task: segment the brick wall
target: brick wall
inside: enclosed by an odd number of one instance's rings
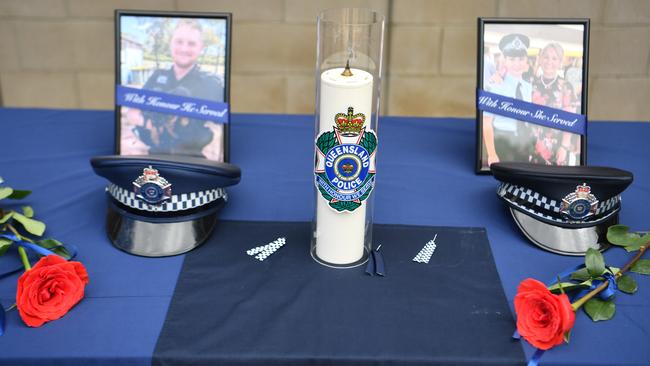
[[[374,8],[389,17],[387,40],[387,76],[385,80],[383,109],[385,114],[425,116],[474,116],[474,103],[476,42],[476,18],[480,16],[525,17],[588,17],[592,19],[589,96],[590,119],[650,120],[650,0],[321,0],[317,1],[301,0],[0,0],[0,89],[4,106],[111,109],[113,105],[113,8],[194,11],[228,11],[234,13],[233,35],[232,102],[234,112],[277,113],[314,113],[315,16],[322,9],[346,6],[362,6]]]

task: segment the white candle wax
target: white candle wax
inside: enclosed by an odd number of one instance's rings
[[[353,211],[336,212],[320,194],[318,194],[317,203],[316,231],[315,235],[316,245],[316,254],[320,259],[333,264],[347,264],[356,262],[363,257],[364,249],[366,218],[366,203],[362,201],[362,205]],[[334,68],[321,73],[320,90],[320,117],[319,134],[332,130],[335,125],[335,116],[339,113],[347,113],[349,107],[354,108],[354,114],[363,113],[365,117],[364,127],[368,130],[370,126],[372,106],[373,76],[368,72],[357,69],[351,69],[352,76],[342,76],[343,68]]]

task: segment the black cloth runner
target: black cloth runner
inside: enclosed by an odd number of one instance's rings
[[[365,266],[344,270],[327,268],[316,263],[309,255],[311,223],[226,221],[219,224],[211,240],[187,255],[176,288],[174,296],[154,352],[154,365],[494,365],[525,365],[525,359],[520,345],[510,339],[515,326],[495,267],[485,229],[391,225],[374,225],[374,243],[381,243],[387,271],[387,277],[369,276],[364,273]],[[279,237],[286,237],[286,245],[262,262],[246,254],[245,250],[272,242]],[[436,249],[429,264],[416,263],[411,260],[437,232]]]

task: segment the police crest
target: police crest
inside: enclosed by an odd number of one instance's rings
[[[150,204],[158,204],[171,198],[172,194],[171,189],[172,185],[164,178],[159,173],[157,169],[155,169],[151,166],[143,169],[143,174],[136,179],[133,183],[133,187],[136,197]]]
[[[316,139],[315,183],[321,195],[336,212],[353,211],[362,205],[362,202],[368,198],[372,191],[375,183],[375,154],[377,146],[377,137],[374,131],[364,128],[365,115],[361,113],[355,114],[353,107],[349,107],[347,113],[336,113],[333,130],[321,133]]]
[[[595,214],[598,202],[598,200],[591,192],[591,187],[584,184],[577,186],[575,191],[565,196],[562,201],[561,213],[567,217],[574,220],[583,220]]]

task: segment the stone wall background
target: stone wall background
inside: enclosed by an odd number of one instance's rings
[[[593,120],[619,120],[650,121],[650,0],[269,0],[0,0],[0,88],[3,106],[99,109],[113,109],[114,79],[113,10],[117,8],[192,11],[226,11],[234,13],[231,82],[232,111],[250,113],[314,113],[315,17],[320,10],[334,7],[361,6],[376,9],[387,16],[387,72],[385,81],[383,111],[390,115],[470,117],[474,115],[476,40],[476,17],[586,17],[592,20],[590,56],[589,117]]]

